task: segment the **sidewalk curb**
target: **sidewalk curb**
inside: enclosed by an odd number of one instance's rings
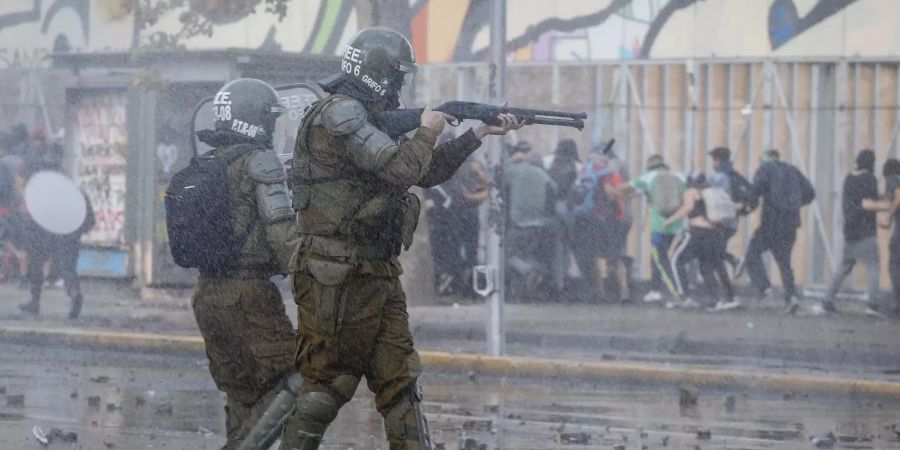
[[[427,371],[437,369],[460,372],[473,372],[490,376],[535,377],[563,379],[596,380],[667,384],[691,383],[699,386],[716,387],[737,387],[761,390],[792,391],[813,391],[841,395],[855,395],[893,397],[900,398],[900,382],[845,378],[802,374],[798,375],[769,373],[756,373],[722,369],[695,368],[664,364],[619,362],[615,361],[592,362],[524,357],[499,357],[471,354],[457,354],[434,351],[419,351],[420,357]],[[0,341],[35,344],[76,345],[105,348],[204,353],[202,337],[136,333],[97,331],[73,329],[44,329],[24,327],[4,326],[0,328]]]

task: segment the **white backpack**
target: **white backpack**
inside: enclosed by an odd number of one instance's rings
[[[733,202],[729,193],[723,189],[718,187],[703,188],[702,195],[706,207],[707,217],[713,224],[720,224],[735,220],[737,217],[737,204]]]

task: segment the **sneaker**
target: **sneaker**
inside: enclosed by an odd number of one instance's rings
[[[25,303],[18,305],[19,310],[31,314],[38,315],[40,310],[40,303],[32,301]]]
[[[670,300],[666,302],[665,307],[667,309],[675,309],[678,307],[678,303]]]
[[[783,312],[786,315],[792,315],[796,314],[800,307],[799,301],[795,298],[791,297],[787,303]]]
[[[872,306],[867,306],[864,311],[864,313],[866,316],[878,318],[887,318],[887,316],[882,313]]]
[[[718,301],[714,307],[708,309],[708,311],[713,312],[719,312],[732,310],[737,309],[743,306],[742,302],[738,300],[734,299],[729,301]]]
[[[688,297],[678,305],[678,308],[683,309],[698,309],[702,307],[702,305],[696,301],[689,297]]]
[[[770,297],[770,296],[772,292],[772,288],[771,287],[767,287],[758,292],[758,300],[762,301]]]
[[[658,291],[654,290],[647,293],[643,298],[643,302],[648,303],[654,303],[659,302],[663,300],[663,295]]]

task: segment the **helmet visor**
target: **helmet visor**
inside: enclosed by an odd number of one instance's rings
[[[417,64],[413,62],[409,62],[399,61],[397,64],[396,70],[406,73],[414,74],[417,70]]]

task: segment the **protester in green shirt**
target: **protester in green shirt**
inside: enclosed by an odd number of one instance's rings
[[[669,282],[663,280],[673,280],[673,274],[668,252],[676,235],[681,231],[683,223],[679,221],[668,226],[664,226],[667,217],[679,208],[681,195],[685,188],[685,179],[683,175],[672,172],[666,164],[660,155],[653,155],[647,159],[647,171],[638,177],[621,186],[620,190],[626,194],[641,193],[647,196],[650,213],[652,270],[651,289],[644,298],[644,302],[658,302],[663,300],[663,291],[673,289],[666,289]]]

